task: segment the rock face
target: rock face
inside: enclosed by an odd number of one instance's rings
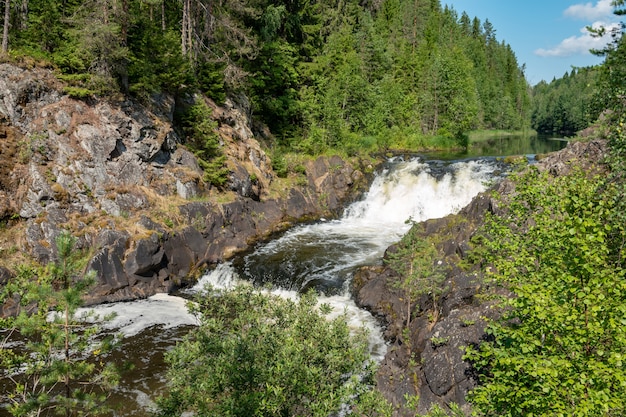
[[[133,299],[171,290],[186,283],[206,264],[217,262],[247,248],[252,243],[301,220],[327,215],[340,208],[345,200],[353,197],[363,183],[361,173],[339,158],[319,159],[308,163],[299,187],[270,193],[275,179],[270,160],[253,134],[249,106],[245,98],[229,99],[222,108],[210,102],[230,172],[227,193],[218,193],[202,180],[202,172],[194,155],[185,149],[173,123],[176,101],[166,96],[155,97],[151,109],[129,100],[117,102],[75,100],[62,93],[62,84],[46,69],[25,69],[9,64],[0,64],[0,222],[25,225],[18,249],[45,263],[55,258],[53,239],[65,229],[78,237],[78,248],[93,251],[88,265],[98,273],[98,286],[89,296],[90,303]],[[216,196],[227,199],[228,203],[219,203]]]
[[[418,413],[426,413],[434,403],[444,406],[453,402],[462,405],[469,414],[469,407],[465,399],[466,395],[477,384],[471,364],[463,360],[463,350],[466,346],[479,344],[485,337],[486,318],[496,318],[497,314],[485,297],[477,297],[486,292],[493,293],[497,289],[483,287],[479,268],[468,271],[457,267],[468,254],[472,235],[482,223],[486,212],[501,215],[506,210],[490,197],[489,191],[479,195],[466,207],[457,214],[440,219],[426,221],[422,225],[423,234],[438,237],[440,251],[443,255],[441,262],[448,266],[444,292],[439,303],[440,309],[433,318],[432,305],[428,297],[421,298],[412,312],[413,318],[407,332],[403,331],[407,315],[407,306],[402,300],[402,294],[392,285],[397,278],[391,269],[380,266],[362,268],[355,276],[353,283],[356,302],[380,318],[384,325],[386,337],[390,343],[390,348],[380,367],[377,379],[379,388],[390,401],[398,407],[397,416],[411,416],[415,414],[399,408],[405,402],[404,395],[419,395]],[[605,141],[592,141],[587,143],[571,143],[564,150],[549,155],[537,163],[538,169],[547,171],[554,175],[565,175],[575,166],[579,166],[589,172],[593,169],[603,169],[599,165],[606,153]],[[515,192],[514,184],[506,180],[495,186],[496,190],[505,196]]]

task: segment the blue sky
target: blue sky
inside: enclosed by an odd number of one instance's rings
[[[488,19],[496,30],[496,38],[509,44],[516,55],[519,65],[526,64],[526,78],[533,85],[543,80],[550,82],[553,78],[560,78],[573,67],[583,67],[600,63],[604,60],[589,53],[589,49],[601,47],[608,41],[591,37],[585,27],[601,25],[609,28],[620,20],[612,12],[611,0],[596,0],[587,2],[576,0],[441,0],[442,7],[447,4],[455,9],[459,15],[464,11],[472,18],[476,16],[483,22]]]

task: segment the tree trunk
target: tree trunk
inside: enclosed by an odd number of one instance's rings
[[[108,25],[109,23],[109,8],[108,1],[104,1],[102,4],[103,8],[102,13],[103,11],[103,23],[104,25]]]
[[[190,16],[189,17],[190,12],[189,7],[190,9],[190,0],[183,0],[182,23],[181,44],[181,48],[183,56],[186,56],[188,52],[188,36]]]
[[[20,30],[26,30],[28,26],[28,13],[29,1],[27,0],[23,0],[21,4],[20,11],[20,19],[19,27],[20,25]]]
[[[3,27],[2,48],[2,55],[6,54],[8,51],[8,38],[9,34],[10,16],[10,0],[5,0],[5,4],[4,23]]]
[[[129,0],[122,0],[122,11],[120,20],[121,32],[121,41],[122,47],[126,48],[128,45],[128,32],[130,24],[129,7]],[[121,63],[120,74],[120,80],[122,89],[124,93],[129,93],[128,59],[123,58]]]
[[[163,0],[161,4],[161,20],[162,30],[164,33],[166,29],[165,10],[165,0]]]
[[[65,361],[67,365],[67,368],[64,376],[65,394],[67,402],[66,407],[66,417],[71,417],[71,409],[69,405],[70,403],[71,395],[69,367],[71,366],[70,351],[70,336],[69,332],[70,328],[69,321],[69,304],[65,308]]]

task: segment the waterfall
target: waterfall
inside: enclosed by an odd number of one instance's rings
[[[294,299],[301,292],[314,287],[319,293],[319,302],[329,304],[333,309],[333,314],[345,314],[351,327],[368,329],[371,356],[379,362],[387,351],[380,326],[372,315],[356,306],[350,295],[350,282],[354,271],[360,266],[380,263],[386,248],[401,238],[411,226],[410,220],[417,222],[454,213],[466,205],[496,177],[502,166],[493,159],[470,160],[450,163],[433,161],[425,162],[417,158],[405,160],[399,158],[390,161],[378,174],[363,199],[350,205],[339,219],[296,226],[275,240],[259,245],[248,254],[219,265],[207,273],[188,293],[200,293],[207,284],[219,288],[228,288],[242,281],[258,284],[260,288],[265,288],[265,284],[271,284],[273,294]],[[154,337],[154,346],[142,346],[141,351],[148,355],[159,348],[162,352],[168,348],[161,334],[154,328],[169,328],[166,338],[176,339],[186,332],[189,325],[197,325],[196,319],[186,309],[186,298],[160,294],[144,300],[97,306],[94,311],[102,316],[115,311],[116,317],[104,325],[112,331],[118,331],[135,341],[140,337],[144,344]],[[158,372],[163,372],[164,365],[157,361],[160,370],[146,369],[156,381],[150,389],[145,375],[136,377],[143,383],[139,388],[133,380],[120,394],[126,400],[133,397],[138,403],[164,382]],[[179,335],[171,335],[178,327],[182,328]],[[144,358],[145,363],[152,361]]]
[[[488,182],[493,179],[500,165],[494,160],[465,161],[452,163],[434,162],[425,163],[416,158],[407,161],[399,160],[392,161],[375,179],[370,189],[363,199],[349,206],[340,219],[298,226],[288,231],[281,237],[256,248],[254,252],[234,262],[238,272],[247,280],[260,284],[268,283],[282,288],[299,291],[312,287],[327,295],[345,294],[346,284],[355,268],[363,265],[379,263],[386,248],[400,239],[411,226],[410,222],[442,217],[456,212],[469,203],[474,196],[485,189]]]
[[[380,359],[384,354],[382,336],[374,318],[357,307],[350,297],[349,284],[353,272],[358,266],[380,263],[385,249],[403,236],[410,227],[409,220],[418,221],[442,217],[455,212],[466,205],[493,180],[502,166],[493,159],[470,160],[450,163],[433,161],[425,162],[418,158],[408,160],[396,159],[390,161],[375,178],[363,199],[350,205],[339,219],[297,226],[276,239],[261,245],[248,255],[220,265],[206,274],[189,292],[199,292],[206,283],[219,288],[227,288],[242,280],[260,284],[272,284],[275,293],[288,297],[296,297],[298,292],[314,287],[321,293],[320,302],[331,304],[337,312],[347,311],[349,319],[355,327],[362,324],[369,328],[373,355]],[[187,312],[185,299],[175,296],[158,294],[145,300],[96,306],[96,313],[103,316],[114,312],[116,316],[105,325],[128,336],[137,334],[143,329],[158,325],[167,328],[197,324],[195,318]]]

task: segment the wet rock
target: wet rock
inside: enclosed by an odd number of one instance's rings
[[[152,233],[149,238],[139,240],[136,244],[134,250],[130,251],[126,257],[124,268],[128,274],[137,276],[138,279],[147,278],[155,278],[163,265],[165,252],[161,245],[161,243],[157,233]]]
[[[96,246],[98,249],[89,264],[88,269],[94,270],[97,275],[99,281],[94,291],[90,292],[88,299],[90,303],[95,303],[107,300],[113,301],[106,296],[111,296],[120,290],[134,284],[134,280],[130,279],[124,267],[123,260],[130,237],[129,233],[110,230],[105,230],[97,237]]]
[[[385,337],[389,340],[395,340],[400,336],[403,325],[403,320],[406,315],[406,309],[400,295],[393,287],[393,282],[397,279],[397,275],[390,269],[379,266],[373,266],[369,267],[363,267],[356,271],[353,280],[353,290],[357,305],[371,312],[382,319],[385,324]]]
[[[170,276],[181,284],[190,274],[198,262],[199,258],[206,250],[207,243],[202,236],[199,231],[192,227],[187,228],[171,236],[165,241],[164,246],[165,258]]]

